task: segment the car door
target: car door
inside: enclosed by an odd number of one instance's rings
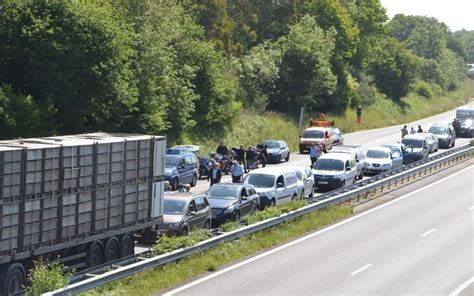
[[[309,196],[312,192],[312,191],[314,184],[314,178],[313,178],[310,170],[306,168],[305,168],[302,173],[303,173],[304,189],[304,196]]]
[[[291,195],[288,191],[286,187],[286,181],[283,175],[279,175],[277,178],[276,183],[276,195],[275,193],[276,199],[276,205],[281,204],[291,199]]]
[[[250,204],[250,208],[249,211],[251,212],[259,208],[259,199],[258,195],[253,187],[249,186],[246,186],[246,188],[248,195],[248,199]]]
[[[186,221],[188,225],[190,230],[198,225],[199,217],[197,210],[196,204],[194,200],[191,200],[188,205],[187,211],[186,214]]]
[[[242,187],[240,191],[239,198],[240,207],[240,211],[241,217],[247,216],[249,212],[250,212],[252,204],[251,203],[248,197],[249,197],[249,195],[245,187]]]
[[[402,167],[403,163],[403,159],[402,154],[400,149],[395,149],[397,150],[393,150],[391,155],[392,157],[392,169],[396,169]]]
[[[194,199],[196,207],[196,211],[197,215],[194,227],[199,228],[203,228],[207,218],[208,209],[207,209],[203,196],[196,196]]]
[[[180,157],[178,161],[178,169],[177,167],[179,179],[179,183],[183,184],[187,182],[188,181],[187,179],[186,170],[185,159],[184,157]]]

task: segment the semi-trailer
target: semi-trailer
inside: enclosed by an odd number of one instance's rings
[[[164,159],[166,148],[166,138],[161,136],[126,134],[90,133],[86,134],[0,141],[0,273],[1,295],[12,295],[21,291],[25,283],[28,270],[37,262],[60,260],[70,268],[87,268],[134,254],[134,236],[153,237],[156,233],[156,227],[162,220],[164,185]]]

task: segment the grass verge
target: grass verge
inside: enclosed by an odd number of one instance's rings
[[[83,294],[84,295],[149,295],[170,287],[206,272],[211,272],[217,270],[220,266],[230,263],[297,237],[321,227],[332,223],[349,216],[352,214],[352,209],[344,206],[334,206],[326,209],[313,212],[289,222],[246,236],[234,241],[222,244],[203,252],[196,254],[190,256],[177,262],[173,263],[147,271],[135,275],[98,288]]]

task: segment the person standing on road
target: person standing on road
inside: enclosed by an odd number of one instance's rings
[[[414,128],[415,127],[411,127],[410,132],[410,134],[415,134],[416,132]]]
[[[208,182],[210,179],[210,186],[211,186],[220,182],[222,175],[220,168],[218,163],[214,162],[212,167],[208,175]]]
[[[407,134],[408,136],[408,132],[407,125],[403,125],[405,126],[401,129],[402,136],[402,140]]]
[[[317,147],[316,144],[312,143],[314,144],[310,147],[309,154],[311,162],[311,165],[314,166],[314,164],[316,161],[319,155],[319,152]]]
[[[418,128],[417,133],[423,133],[423,128],[422,130],[421,125],[418,125]]]
[[[240,144],[239,150],[238,148],[236,152],[237,156],[237,160],[239,164],[239,165],[243,165],[243,167],[245,170],[245,172],[247,172],[246,168],[245,157],[245,150],[243,144]]]
[[[242,179],[243,171],[242,167],[238,164],[238,162],[234,160],[231,168],[230,171],[232,178],[232,182],[235,183],[240,183]]]
[[[254,165],[255,152],[252,146],[253,145],[249,145],[248,150],[247,149],[246,153],[247,171],[251,171],[249,170],[253,169]]]

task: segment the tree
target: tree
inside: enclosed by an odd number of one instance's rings
[[[398,101],[408,93],[410,84],[418,77],[421,67],[421,60],[415,55],[408,50],[400,43],[395,39],[391,38],[387,38],[380,43],[371,53],[371,58],[369,62],[369,73],[374,76],[376,86],[384,93],[393,100]]]
[[[11,86],[14,92],[30,96],[37,105],[49,110],[58,110],[53,117],[49,118],[49,126],[43,133],[74,133],[89,130],[118,130],[135,102],[135,92],[132,84],[129,67],[131,35],[116,22],[110,6],[105,2],[98,6],[91,2],[79,3],[61,0],[55,1],[17,1],[3,0],[0,25],[0,80]]]
[[[335,31],[331,30],[325,32],[318,26],[314,18],[309,15],[305,15],[298,23],[292,26],[288,35],[280,38],[278,44],[282,51],[282,57],[279,76],[276,82],[276,91],[270,95],[269,104],[270,109],[292,114],[297,115],[301,107],[313,110],[317,109],[324,110],[326,102],[321,98],[333,94],[336,84],[336,77],[331,71],[330,59],[334,48]]]

